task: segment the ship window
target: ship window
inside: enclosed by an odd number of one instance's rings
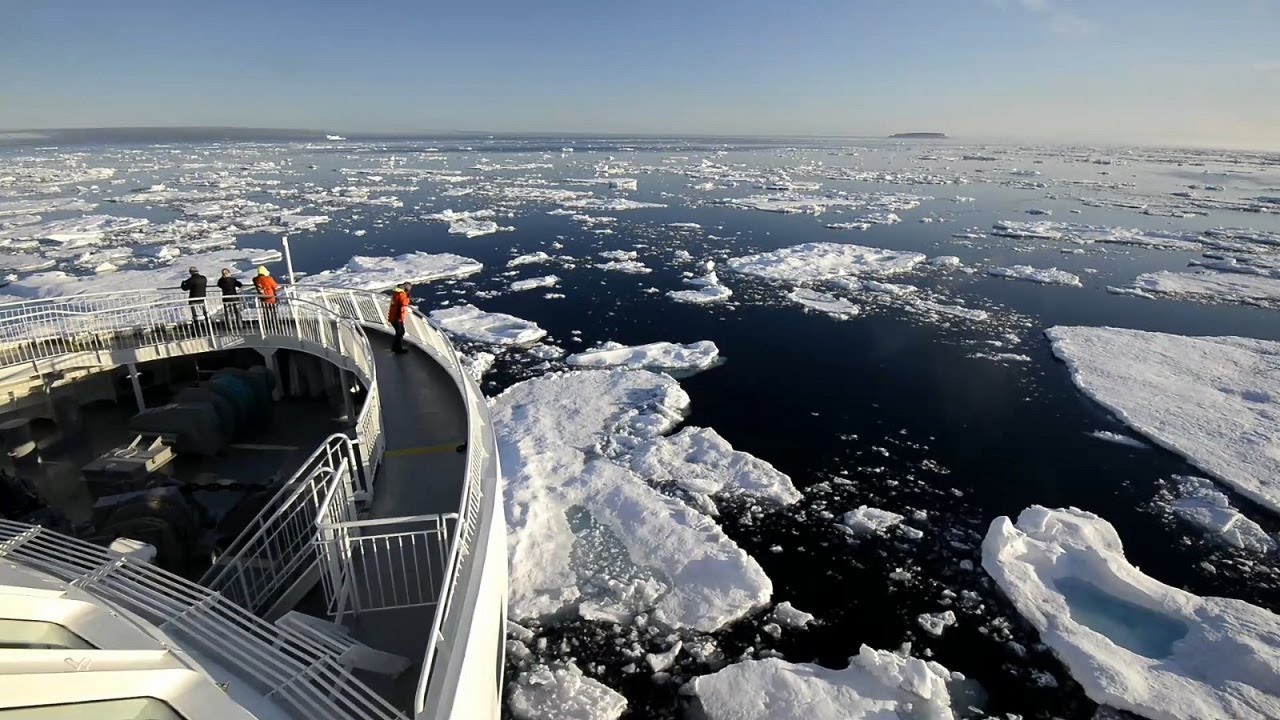
[[[94,649],[93,645],[61,625],[49,622],[6,619],[0,619],[0,649]]]
[[[182,716],[178,715],[169,705],[156,698],[138,698],[85,702],[7,709],[0,709],[0,720],[182,720]]]

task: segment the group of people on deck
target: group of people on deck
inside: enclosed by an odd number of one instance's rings
[[[188,293],[193,322],[209,319],[206,304],[208,281],[207,277],[200,273],[198,267],[192,266],[189,270],[189,275],[181,284],[180,288]],[[225,319],[238,321],[242,321],[240,293],[245,284],[234,276],[229,268],[223,268],[216,284],[221,291]],[[278,283],[272,278],[266,267],[259,267],[252,282],[262,308],[269,313],[274,313],[277,303]]]
[[[394,330],[394,340],[390,349],[397,353],[406,353],[409,349],[404,345],[405,325],[411,305],[410,295],[413,285],[409,282],[404,282],[393,290],[388,311],[387,320]],[[240,322],[244,319],[241,312],[241,291],[245,284],[235,277],[230,268],[223,268],[216,284],[221,291],[225,320]],[[181,284],[180,288],[188,293],[193,323],[209,320],[206,304],[208,279],[193,265],[189,270],[189,275]],[[277,306],[279,285],[271,276],[267,268],[263,266],[258,268],[252,282],[262,310],[269,316],[274,316]]]

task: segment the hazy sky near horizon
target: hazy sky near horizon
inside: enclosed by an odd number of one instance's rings
[[[1099,142],[1178,143],[1280,149],[1280,0],[652,0],[642,3],[578,0],[371,0],[339,3],[320,0],[222,0],[208,3],[154,0],[0,0],[0,128],[186,125],[228,125],[377,131],[444,130],[750,134],[878,135],[911,130],[943,131],[957,136]]]

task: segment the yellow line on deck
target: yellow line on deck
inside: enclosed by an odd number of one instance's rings
[[[458,442],[454,442],[431,446],[422,446],[389,450],[384,453],[384,457],[400,457],[426,455],[455,451],[464,443]]]

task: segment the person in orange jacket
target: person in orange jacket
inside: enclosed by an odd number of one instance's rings
[[[263,266],[258,268],[257,275],[253,278],[253,283],[257,292],[261,306],[268,316],[274,318],[276,313],[278,283],[270,276],[268,269]]]
[[[395,336],[391,350],[398,353],[408,353],[408,348],[404,345],[403,340],[405,333],[405,321],[408,315],[410,306],[410,293],[413,285],[409,282],[405,282],[393,291],[388,312],[387,319],[395,331]]]

